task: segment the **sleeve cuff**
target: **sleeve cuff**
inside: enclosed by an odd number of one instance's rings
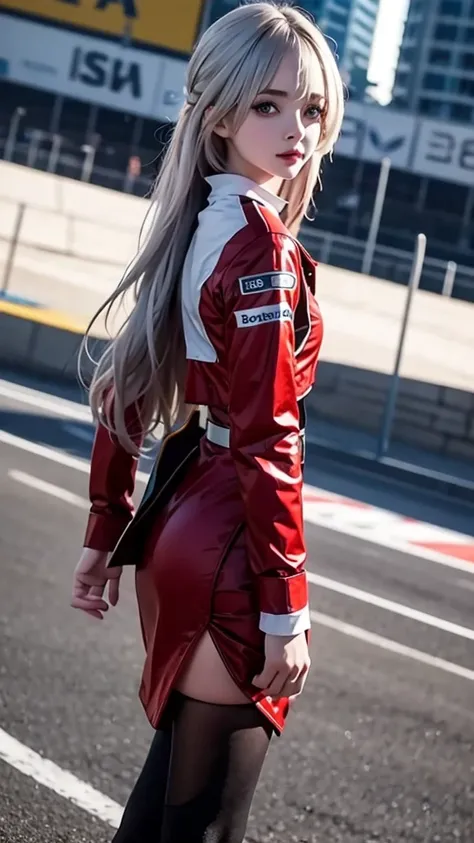
[[[262,613],[272,615],[285,615],[298,612],[307,607],[309,601],[307,577],[305,570],[289,576],[266,576],[262,574],[258,578],[259,606]]]
[[[259,626],[262,631],[267,634],[286,636],[297,635],[311,628],[310,613],[308,605],[299,611],[281,615],[275,614],[261,613]]]
[[[132,518],[116,517],[107,514],[91,513],[88,520],[84,541],[84,547],[87,547],[102,551],[112,552],[115,548],[120,538]]]

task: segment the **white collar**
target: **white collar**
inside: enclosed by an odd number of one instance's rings
[[[206,178],[207,183],[211,186],[212,190],[209,200],[209,203],[219,196],[230,195],[247,196],[261,202],[266,206],[280,214],[287,205],[287,201],[267,190],[247,177],[231,173],[223,173],[210,176]]]

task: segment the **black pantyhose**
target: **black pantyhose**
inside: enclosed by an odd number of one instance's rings
[[[271,737],[272,727],[254,705],[224,705],[200,702],[173,691],[165,719],[166,727],[156,733],[145,765],[127,804],[122,823],[112,843],[243,843],[251,803]]]

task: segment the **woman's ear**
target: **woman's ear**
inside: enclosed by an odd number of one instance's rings
[[[213,132],[222,138],[229,138],[231,135],[231,131],[225,119],[223,119],[213,127]],[[209,106],[205,112],[206,118],[208,117],[213,109],[213,106]]]

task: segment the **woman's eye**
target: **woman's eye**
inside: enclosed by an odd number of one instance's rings
[[[307,110],[307,116],[311,119],[320,119],[322,115],[323,111],[323,110],[321,106],[310,106]]]
[[[270,102],[263,102],[254,106],[254,110],[258,113],[266,115],[274,112],[271,110],[276,110],[274,104]]]

